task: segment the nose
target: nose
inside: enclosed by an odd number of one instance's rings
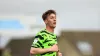
[[[56,18],[54,18],[54,21],[56,21]]]

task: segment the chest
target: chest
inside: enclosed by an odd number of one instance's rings
[[[57,41],[57,40],[56,36],[49,35],[48,34],[46,38],[45,36],[45,40],[43,42],[44,47],[50,47],[54,45]]]

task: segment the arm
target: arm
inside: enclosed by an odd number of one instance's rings
[[[58,46],[56,44],[54,45],[50,48],[46,48],[42,49],[43,48],[37,48],[31,47],[30,54],[42,54],[48,52],[54,51],[57,52],[58,50]]]
[[[57,56],[62,56],[62,54],[58,49]]]
[[[31,47],[30,54],[40,54],[45,53],[50,51],[50,49],[48,48],[43,49],[41,48],[37,48]]]
[[[62,56],[62,54],[58,48],[57,55],[58,56]]]

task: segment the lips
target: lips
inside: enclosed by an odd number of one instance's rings
[[[56,22],[52,23],[55,24],[56,24]]]

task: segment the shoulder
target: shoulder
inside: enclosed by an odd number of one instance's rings
[[[42,30],[38,32],[35,37],[36,38],[45,39],[43,38],[47,37],[47,35],[44,30]]]
[[[37,34],[38,35],[42,35],[40,36],[47,35],[47,31],[46,33],[45,29],[40,30]]]

